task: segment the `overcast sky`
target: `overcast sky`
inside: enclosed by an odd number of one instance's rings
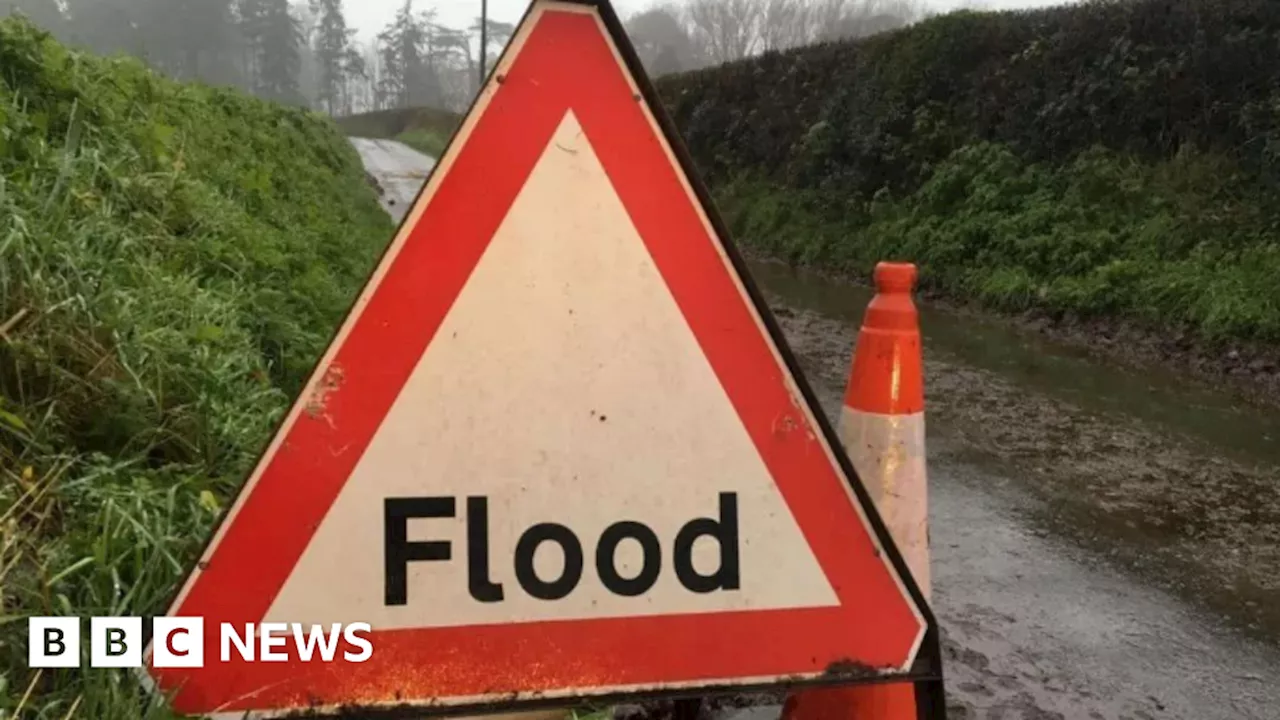
[[[358,29],[362,40],[370,40],[393,19],[396,10],[403,5],[404,0],[347,0],[344,4],[349,25]],[[436,8],[438,20],[443,25],[457,27],[469,26],[480,13],[480,0],[414,0],[415,9]],[[528,4],[527,0],[489,0],[488,5],[489,16],[494,20],[512,22],[518,20]],[[986,0],[980,4],[991,9],[1001,9],[1033,7],[1063,4],[1074,0]],[[651,0],[613,0],[615,10],[623,17],[654,4]],[[942,11],[952,9],[963,4],[963,0],[925,0],[929,6]]]

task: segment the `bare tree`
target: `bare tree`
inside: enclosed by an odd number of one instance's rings
[[[359,50],[363,58],[366,69],[366,75],[361,95],[363,99],[361,112],[365,112],[385,109],[381,102],[378,91],[383,75],[382,57],[377,39],[376,38],[359,45]]]
[[[682,7],[670,5],[657,6],[633,16],[626,24],[642,60],[653,74],[734,61],[762,51],[782,50],[813,43],[861,37],[908,25],[924,16],[923,0],[687,0]],[[672,62],[672,48],[680,46],[681,27],[688,40],[690,60]],[[667,57],[658,61],[664,51]]]
[[[442,87],[443,105],[446,110],[463,111],[479,86],[478,69],[478,55],[473,55],[470,40],[470,31],[449,28],[441,26],[436,28],[437,63]]]
[[[487,73],[495,66],[500,52],[510,40],[514,33],[516,26],[512,23],[500,22],[490,18],[485,21],[484,43],[485,47],[478,49],[485,59],[484,64]],[[469,29],[477,41],[477,48],[480,44],[481,31],[481,17],[476,17]]]
[[[917,20],[923,15],[923,8],[919,0],[817,0],[817,11],[812,28],[812,41],[827,41],[863,37],[908,25]]]
[[[713,63],[722,63],[737,60],[754,54],[759,45],[763,0],[691,0],[686,7],[688,20],[692,27],[692,34],[705,48],[709,60]]]
[[[631,17],[624,25],[637,53],[649,74],[655,76],[696,68],[702,64],[703,58],[682,18],[682,10],[671,4],[655,6]]]
[[[760,47],[761,51],[782,50],[806,44],[811,40],[811,18],[814,12],[814,2],[810,0],[762,0],[763,5],[759,31],[760,35]]]
[[[851,0],[807,0],[810,4],[808,35],[807,42],[816,42],[831,39],[829,35],[833,29],[839,25],[850,12]],[[861,0],[865,2],[876,0]]]

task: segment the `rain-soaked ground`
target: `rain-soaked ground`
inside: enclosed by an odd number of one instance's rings
[[[926,367],[926,399],[935,607],[945,634],[947,683],[954,718],[1280,718],[1280,472],[1280,424],[1275,416],[1250,409],[1154,368],[1141,373],[1101,367],[1078,353],[1014,331],[1005,324],[924,309],[922,314]],[[858,323],[870,291],[764,262],[751,267],[829,416],[838,408]],[[749,713],[722,713],[722,717],[776,717],[776,708]]]
[[[367,172],[374,182],[381,204],[397,223],[402,221],[427,175],[434,165],[434,159],[396,141],[360,138],[350,138],[351,142],[363,159]]]
[[[1227,396],[1153,367],[1141,372],[1111,368],[1000,323],[923,309],[934,605],[944,633],[947,686],[952,718],[1059,719],[1280,719],[1280,414],[1241,408]],[[766,292],[795,353],[830,416],[838,407],[858,321],[869,297],[868,290],[758,262],[752,273]],[[389,141],[355,141],[368,169],[384,188],[384,205],[402,214],[418,187],[408,178],[426,174],[431,159]],[[768,697],[731,700],[761,704],[754,709],[721,708],[716,717],[767,720],[778,717],[777,699]]]
[[[1041,526],[1090,548],[1178,594],[1228,616],[1248,632],[1274,640],[1280,637],[1280,414],[1249,407],[1154,367],[1139,371],[1112,369],[999,323],[925,309],[922,316],[926,365],[927,420],[931,445],[945,453],[944,468],[960,462],[1006,478],[998,486],[1038,500],[1034,515]],[[810,378],[838,388],[844,384],[856,324],[870,297],[869,290],[799,273],[775,264],[756,263],[752,274],[780,305],[780,319]]]

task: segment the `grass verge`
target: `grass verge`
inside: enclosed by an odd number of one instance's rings
[[[166,81],[131,59],[100,59],[66,49],[23,21],[0,21],[0,597],[0,717],[126,719],[164,716],[130,673],[100,669],[27,670],[25,618],[31,615],[144,615],[160,613],[291,397],[295,394],[391,233],[391,223],[367,187],[357,155],[329,120],[305,111],[265,103],[232,91]]]
[[[439,143],[440,149],[463,119],[458,115],[448,111],[425,108],[402,108],[366,113],[340,118],[335,121],[347,136],[381,139],[396,139],[423,150],[415,142]]]
[[[443,152],[448,141],[448,136],[434,131],[422,129],[416,129],[400,133],[394,139],[407,145],[433,158],[439,158]]]
[[[961,148],[939,165],[917,191],[898,199],[884,191],[867,200],[832,189],[799,190],[748,172],[718,185],[716,195],[736,237],[755,250],[787,261],[867,277],[877,260],[909,260],[921,266],[921,287],[953,298],[974,300],[991,309],[1014,312],[1037,309],[1054,316],[1127,318],[1167,332],[1182,328],[1211,343],[1241,340],[1280,343],[1280,298],[1274,279],[1280,276],[1280,216],[1273,194],[1238,170],[1231,159],[1187,150],[1162,163],[1143,163],[1101,148],[1084,152],[1072,162],[1056,166],[1026,162],[1000,144],[978,143]]]

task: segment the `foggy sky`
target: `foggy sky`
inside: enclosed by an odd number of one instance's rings
[[[369,40],[391,21],[397,9],[403,5],[404,0],[347,0],[344,4],[348,24],[358,29],[361,40]],[[432,7],[437,9],[437,23],[458,28],[469,26],[480,13],[480,0],[416,0],[415,7],[422,9]],[[488,0],[488,11],[491,19],[513,23],[519,19],[527,5],[527,0]],[[985,0],[982,5],[990,9],[1008,9],[1065,4],[1075,0]],[[623,17],[653,4],[652,0],[613,0],[614,9]],[[945,11],[964,4],[962,0],[925,0],[930,7]]]

